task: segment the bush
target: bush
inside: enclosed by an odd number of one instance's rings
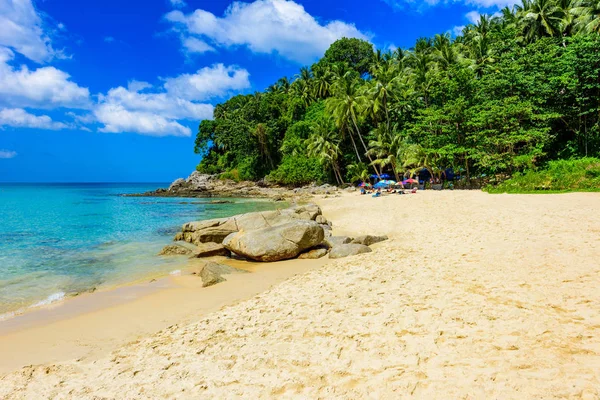
[[[496,186],[488,186],[484,189],[490,193],[524,193],[547,192],[590,191],[600,191],[600,159],[594,158],[580,158],[582,159],[561,160],[549,162],[545,170],[533,170],[520,174],[515,174],[512,178],[507,180]]]
[[[322,167],[317,159],[303,156],[286,156],[282,161],[278,168],[270,173],[269,180],[279,184],[288,185],[302,185],[314,182],[320,183],[326,181],[326,175],[325,175]]]

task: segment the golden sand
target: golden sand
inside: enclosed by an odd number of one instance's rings
[[[479,192],[446,191],[377,198],[348,194],[343,197],[320,200],[325,215],[334,222],[335,232],[388,234],[391,240],[373,246],[374,252],[336,261],[293,277],[252,298],[204,316],[193,323],[180,324],[125,345],[100,359],[76,361],[24,368],[0,378],[0,398],[287,398],[494,398],[505,399],[558,398],[597,399],[600,395],[600,195],[588,193],[557,195],[489,195]]]

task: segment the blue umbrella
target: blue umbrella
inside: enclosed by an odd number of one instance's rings
[[[377,189],[386,188],[389,186],[389,183],[388,183],[384,181],[379,181],[381,182],[376,183],[373,187]]]

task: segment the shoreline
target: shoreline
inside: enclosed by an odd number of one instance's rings
[[[150,334],[186,320],[190,322],[206,314],[251,297],[288,278],[321,266],[328,262],[327,258],[316,260],[289,260],[272,263],[257,263],[217,257],[196,260],[195,265],[181,266],[181,275],[173,275],[121,285],[110,289],[84,294],[31,310],[0,322],[0,375],[28,365],[60,362],[75,358],[91,361],[128,342]],[[200,270],[207,261],[215,261],[241,269],[248,270],[249,274],[226,275],[226,281],[203,289],[201,277],[191,274]]]

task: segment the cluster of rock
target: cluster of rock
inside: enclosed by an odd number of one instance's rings
[[[184,224],[181,232],[177,233],[174,244],[165,247],[159,255],[190,255],[194,257],[229,256],[263,262],[271,262],[295,258],[306,259],[318,259],[329,254],[329,258],[340,258],[363,253],[371,252],[370,245],[387,239],[387,237],[367,235],[354,238],[343,236],[331,236],[332,223],[323,216],[320,208],[315,203],[278,210],[248,213],[225,218],[191,222]],[[215,278],[206,271],[207,281],[216,283],[223,277]]]
[[[274,185],[265,180],[254,182],[248,181],[236,182],[232,180],[225,180],[216,175],[202,174],[195,171],[186,179],[180,178],[176,180],[166,189],[158,189],[154,191],[133,195],[134,196],[173,197],[245,197],[270,198],[279,200],[294,199],[316,195],[334,195],[340,192],[337,187],[327,184],[319,186],[313,185],[292,189]]]

